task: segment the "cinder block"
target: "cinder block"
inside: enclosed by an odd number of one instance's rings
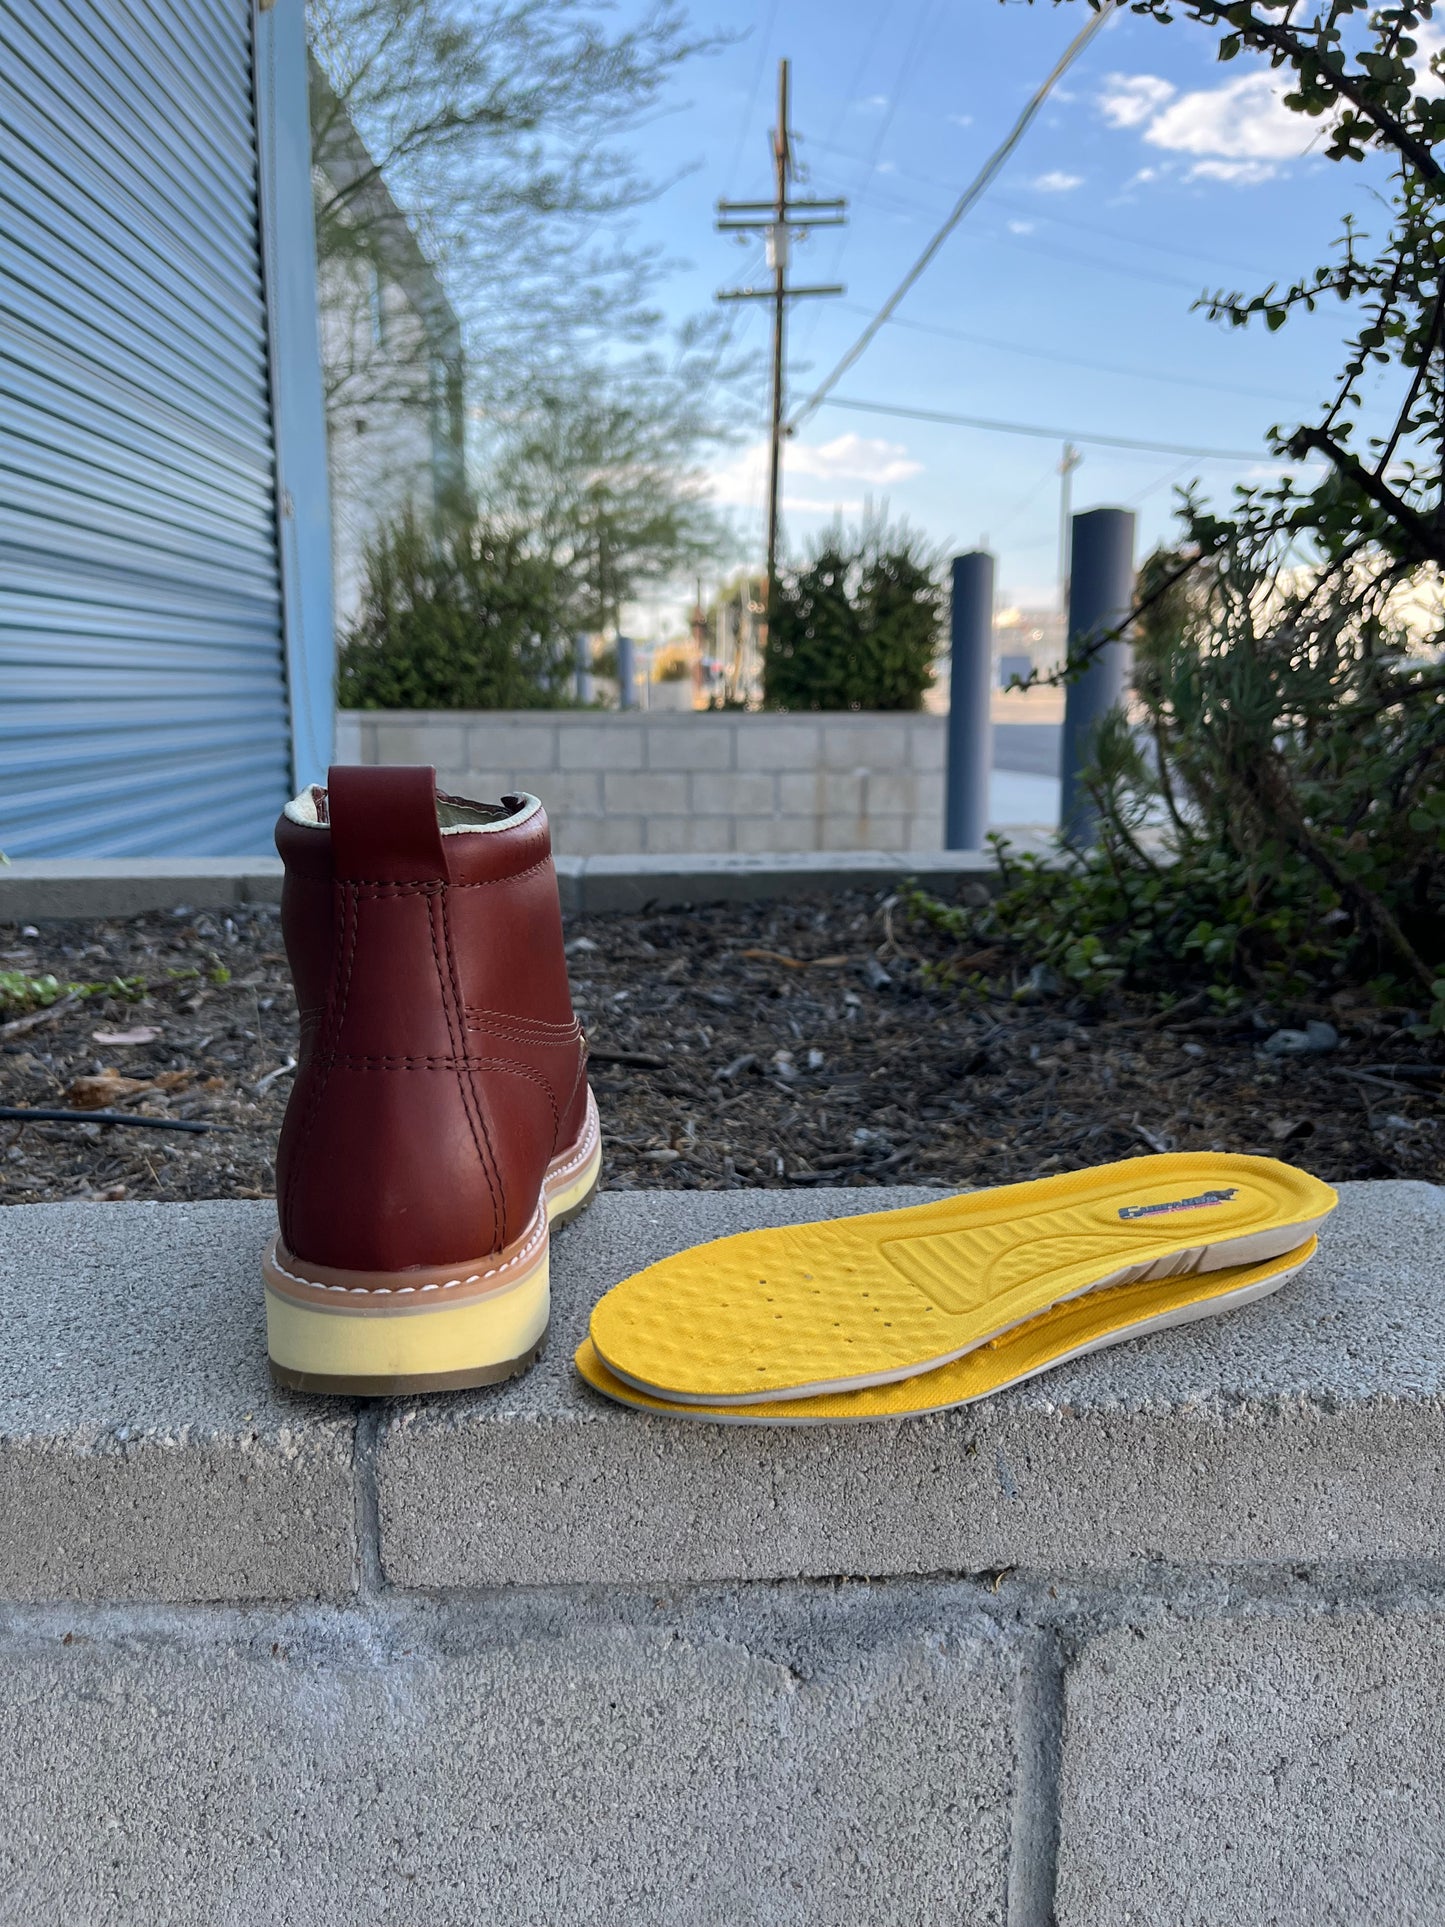
[[[824,728],[824,758],[826,767],[835,770],[870,769],[892,769],[904,766],[908,752],[908,733],[903,721],[878,715],[869,715],[850,722],[828,722]]]
[[[611,856],[641,854],[644,848],[646,832],[646,818],[634,815],[596,816],[568,815],[562,819],[560,846],[570,854],[582,856],[605,855]]]
[[[826,806],[824,780],[818,771],[812,769],[806,773],[780,772],[777,777],[777,805],[780,813],[786,815],[815,815]]]
[[[947,718],[925,715],[912,720],[907,728],[910,766],[916,770],[942,773],[946,763]]]
[[[906,849],[910,818],[899,815],[870,815],[860,818],[840,817],[836,819],[824,817],[822,827],[823,849],[893,852]]]
[[[763,815],[772,813],[775,806],[775,777],[768,772],[740,772],[726,773],[695,773],[691,779],[691,804],[694,811],[704,814]]]
[[[557,729],[555,725],[523,722],[501,717],[470,723],[467,734],[469,758],[476,768],[505,767],[515,771],[528,789],[535,792],[538,782],[557,767]]]
[[[756,818],[742,817],[736,819],[734,825],[737,850],[750,853],[803,852],[817,850],[818,820],[812,816],[777,816]]]
[[[601,777],[598,772],[585,770],[573,771],[562,770],[549,772],[539,780],[536,791],[554,825],[559,821],[571,817],[600,816],[603,811]]]
[[[717,854],[729,852],[733,847],[733,820],[726,817],[701,817],[689,813],[678,816],[649,816],[646,820],[647,853],[673,855],[692,853]]]
[[[1087,1645],[1067,1679],[1057,1917],[1061,1927],[1117,1927],[1118,1922],[1169,1922],[1171,1927],[1214,1927],[1221,1921],[1267,1921],[1280,1927],[1356,1927],[1357,1922],[1437,1922],[1445,1893],[1445,1811],[1440,1770],[1445,1746],[1445,1616],[1403,1610],[1164,1624],[1110,1634]]]
[[[737,767],[746,770],[810,771],[818,765],[822,730],[819,723],[763,716],[743,716],[738,719]]]
[[[919,772],[915,777],[915,796],[914,807],[918,812],[936,814],[941,825],[945,800],[945,781],[942,773]]]
[[[0,1659],[0,1767],[7,1793],[3,1862],[8,1917],[34,1923],[169,1922],[175,1927],[333,1927],[366,1919],[465,1927],[484,1920],[514,1927],[712,1927],[724,1920],[793,1927],[844,1921],[1003,1921],[1015,1776],[1010,1662],[964,1618],[898,1624],[898,1606],[841,1614],[820,1601],[789,1614],[766,1600],[751,1620],[740,1603],[699,1624],[649,1608],[618,1621],[560,1601],[512,1613],[496,1605],[439,1630],[338,1618],[324,1625],[270,1613],[230,1627],[212,1643],[175,1634],[7,1651]]]
[[[607,814],[630,812],[644,815],[670,817],[688,811],[688,777],[682,774],[620,772],[608,770],[603,775],[603,801]]]
[[[272,1201],[13,1205],[0,1218],[0,1599],[196,1601],[343,1596],[354,1587],[355,1501],[351,1459],[354,1418],[345,1403],[278,1395],[268,1381],[259,1268],[262,1247],[276,1224]]]
[[[1315,1262],[1278,1294],[1247,1309],[1097,1354],[974,1407],[919,1424],[822,1428],[777,1433],[644,1419],[587,1393],[570,1366],[593,1303],[614,1283],[663,1256],[731,1232],[916,1202],[910,1190],[604,1194],[552,1246],[553,1329],[542,1365],[511,1387],[387,1414],[379,1445],[381,1516],[385,1570],[400,1584],[429,1587],[522,1583],[672,1583],[1028,1568],[1058,1573],[1112,1571],[1160,1562],[1224,1565],[1320,1559],[1439,1559],[1445,1539],[1445,1298],[1440,1289],[1445,1192],[1419,1183],[1346,1185]],[[855,860],[856,887],[884,886],[904,873],[898,857]],[[710,899],[659,874],[648,899]],[[987,861],[936,859],[937,888]],[[808,887],[807,858],[778,858],[799,891]]]
[[[645,732],[647,769],[659,771],[725,771],[734,767],[735,742],[740,719],[732,716],[699,714],[668,720],[649,717]]]
[[[644,768],[645,729],[641,717],[619,716],[584,720],[558,719],[558,767],[562,770],[639,771]]]
[[[490,803],[519,788],[531,790],[531,785],[521,781],[509,768],[487,768],[473,764],[463,769],[438,769],[437,780],[439,789],[450,795],[474,801]]]
[[[407,765],[426,764],[453,769],[464,767],[468,764],[467,731],[461,723],[432,721],[429,717],[419,717],[413,721],[398,721],[388,717],[375,723],[375,762],[385,765]]]
[[[333,761],[341,765],[355,765],[363,762],[363,726],[360,712],[351,711],[338,711],[335,716],[334,730]],[[324,772],[318,774],[318,781],[324,776]]]
[[[869,817],[912,814],[918,807],[918,779],[910,769],[876,770],[867,775],[865,792],[865,810]]]
[[[844,773],[829,771],[822,774],[819,780],[822,808],[835,817],[863,817],[866,812],[866,795],[867,773],[861,770]]]
[[[856,810],[825,813],[821,821],[821,843],[824,851],[862,851],[890,847],[878,840],[879,822],[887,820],[861,816]]]

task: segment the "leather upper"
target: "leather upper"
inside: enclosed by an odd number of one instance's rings
[[[511,798],[491,818],[476,804],[447,812],[479,826],[441,827],[433,769],[336,767],[330,772],[321,825],[279,819],[275,840],[285,865],[281,920],[300,1011],[299,1063],[277,1154],[277,1191],[282,1240],[296,1258],[368,1272],[464,1262],[501,1250],[528,1229],[549,1163],[581,1135],[586,1117],[585,1044],[571,1007],[546,813],[529,799]]]

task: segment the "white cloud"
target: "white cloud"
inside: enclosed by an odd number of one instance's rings
[[[881,175],[889,175],[897,172],[897,163],[893,161],[884,161],[879,163],[876,170]]]
[[[785,460],[794,473],[825,480],[848,478],[878,487],[904,481],[922,472],[922,464],[910,458],[904,444],[847,432],[822,445],[790,444]]]
[[[909,480],[923,471],[923,464],[909,457],[906,445],[847,432],[823,444],[788,443],[783,454],[785,484],[796,478],[813,484],[885,487]],[[767,444],[761,441],[740,452],[712,473],[712,494],[720,504],[758,510],[766,496]],[[860,513],[863,501],[851,495],[793,494],[785,485],[784,506],[801,512]]]
[[[853,104],[864,111],[881,111],[889,105],[889,97],[884,94],[877,94],[861,99]]]
[[[947,117],[950,124],[963,128],[971,127],[974,123],[974,117],[970,114],[952,114]]]
[[[1007,224],[1009,232],[1016,235],[1028,235],[1035,231],[1036,223],[1029,221],[1011,220]]]
[[[1055,169],[1037,176],[1030,184],[1035,190],[1053,193],[1069,192],[1083,184],[1083,176]]]
[[[1185,177],[1187,181],[1202,179],[1213,180],[1239,186],[1254,186],[1275,178],[1280,170],[1276,163],[1268,161],[1205,159],[1194,164]]]
[[[1221,87],[1184,94],[1151,118],[1143,136],[1148,144],[1170,151],[1228,159],[1277,160],[1298,158],[1319,136],[1323,122],[1292,113],[1282,103],[1288,84],[1270,72],[1245,75]]]
[[[1177,91],[1173,85],[1160,77],[1147,74],[1127,75],[1115,73],[1106,76],[1103,90],[1098,97],[1098,105],[1104,117],[1113,127],[1126,128],[1144,124],[1174,97]]]

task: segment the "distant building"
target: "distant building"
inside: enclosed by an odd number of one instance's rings
[[[313,59],[311,66],[313,148],[320,254],[321,349],[326,396],[332,525],[333,590],[338,632],[343,633],[359,606],[366,543],[409,504],[425,513],[465,487],[464,368],[461,329],[440,282],[327,79]]]
[[[1027,659],[1028,668],[1017,673],[1027,674],[1030,669],[1048,672],[1063,663],[1065,652],[1065,621],[1060,611],[1054,608],[1033,608],[1009,607],[999,610],[995,620],[995,644],[1001,680],[1006,681],[1001,669],[1005,660]]]

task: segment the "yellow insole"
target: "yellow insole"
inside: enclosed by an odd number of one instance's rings
[[[1276,1290],[1314,1256],[1319,1242],[1313,1237],[1296,1250],[1259,1265],[1234,1267],[1165,1281],[1111,1286],[1059,1305],[945,1365],[900,1381],[807,1398],[724,1405],[671,1403],[638,1390],[610,1373],[589,1338],[578,1348],[574,1361],[581,1377],[598,1392],[634,1408],[682,1418],[744,1424],[825,1424],[896,1418],[943,1411],[972,1402],[1085,1353],[1159,1329],[1223,1312]]]
[[[820,1394],[906,1377],[956,1359],[993,1335],[1073,1296],[1107,1285],[1265,1261],[1304,1244],[1338,1200],[1329,1185],[1274,1159],[1214,1153],[1185,1153],[1141,1158],[880,1213],[743,1233],[699,1246],[650,1266],[609,1291],[593,1310],[589,1334],[601,1360],[615,1376],[671,1402],[741,1403]]]

